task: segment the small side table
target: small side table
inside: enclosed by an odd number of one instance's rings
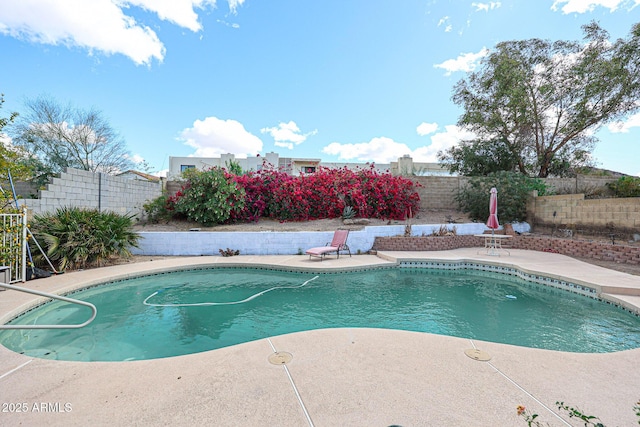
[[[473,236],[484,238],[484,248],[487,254],[493,256],[500,256],[500,250],[505,251],[510,256],[510,252],[502,247],[502,242],[504,239],[508,239],[512,237],[511,235],[495,234],[477,234]]]

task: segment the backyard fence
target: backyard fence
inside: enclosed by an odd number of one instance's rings
[[[38,199],[26,198],[30,194],[20,193],[25,198],[18,201],[30,208],[30,213],[37,214],[52,212],[62,207],[77,207],[137,216],[142,216],[144,204],[162,195],[162,183],[146,181],[69,168],[62,173],[53,179],[43,190],[38,190]]]
[[[13,282],[26,281],[26,271],[27,263],[26,259],[27,251],[27,214],[25,209],[23,213],[15,214],[0,214],[0,223],[2,227],[2,236],[0,246],[0,268],[2,268],[2,272],[0,276],[0,282],[13,283]]]

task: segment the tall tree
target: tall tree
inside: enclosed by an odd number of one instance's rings
[[[469,176],[483,176],[492,173],[502,171],[516,171],[520,159],[518,155],[514,155],[509,146],[502,141],[498,140],[476,140],[472,141],[463,141],[451,148],[446,152],[438,152],[438,159],[453,173]]]
[[[32,170],[28,161],[29,156],[27,152],[19,147],[13,146],[10,139],[5,133],[3,129],[11,124],[19,114],[15,112],[11,112],[8,117],[0,117],[0,180],[7,181],[7,171],[10,171],[13,178],[20,180],[26,180],[32,177]],[[0,109],[4,103],[4,95],[0,93]]]
[[[14,120],[18,115],[18,113],[14,112],[9,115],[9,117],[0,117],[0,133],[2,133],[2,129],[10,123],[14,121]],[[0,108],[1,108],[5,101],[4,100],[4,94],[0,94]]]
[[[99,111],[94,109],[84,110],[68,105],[64,107],[53,98],[43,96],[26,101],[26,113],[17,121],[14,132],[14,141],[27,149],[55,174],[68,167],[95,172],[113,173],[130,169],[132,163],[124,141]]]
[[[546,177],[551,174],[563,175],[573,167],[583,166],[590,161],[589,155],[597,141],[594,134],[601,126],[624,118],[640,108],[640,23],[633,25],[628,38],[609,42],[609,33],[593,22],[583,27],[584,43],[573,41],[549,41],[537,39],[502,42],[483,59],[480,69],[457,83],[453,91],[452,101],[465,109],[457,124],[474,132],[479,138],[474,141],[463,141],[461,146],[439,153],[439,157],[453,169],[476,172],[463,164],[467,160],[476,160],[490,144],[500,144],[493,151],[503,154],[490,169],[501,168],[499,162],[508,159],[506,170],[513,168],[525,174]]]

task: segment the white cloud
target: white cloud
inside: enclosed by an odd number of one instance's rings
[[[208,117],[203,120],[196,120],[191,128],[187,128],[182,131],[179,139],[184,140],[186,145],[196,148],[194,156],[201,157],[215,157],[223,154],[230,153],[242,156],[242,155],[253,156],[262,151],[263,143],[260,139],[246,130],[242,124],[234,120],[224,120],[214,117]]]
[[[472,139],[476,136],[471,132],[467,131],[455,125],[446,125],[443,132],[439,132],[430,137],[432,144],[412,150],[405,144],[397,142],[390,138],[384,137],[377,137],[368,142],[352,144],[342,144],[334,142],[323,148],[322,152],[329,155],[337,155],[340,160],[353,160],[363,162],[389,163],[397,161],[399,157],[401,157],[406,154],[410,155],[415,162],[437,162],[437,153],[458,144],[460,141]],[[434,128],[431,133],[435,132]]]
[[[280,122],[277,127],[265,128],[261,129],[261,133],[267,133],[274,138],[276,146],[291,149],[293,149],[294,145],[298,145],[304,142],[308,137],[316,134],[317,130],[308,133],[302,134],[296,123],[291,120],[287,123]]]
[[[478,53],[465,53],[461,54],[456,58],[447,60],[439,64],[435,64],[434,67],[446,70],[445,76],[448,76],[457,71],[469,72],[474,70],[479,60],[480,60],[489,53],[489,49],[483,48]]]
[[[640,127],[640,113],[635,113],[637,114],[632,115],[625,121],[620,121],[612,123],[608,125],[608,130],[612,133],[628,133],[632,127]]]
[[[630,2],[626,0],[555,0],[551,7],[552,11],[557,11],[560,6],[563,14],[592,12],[597,7],[609,8],[610,12],[614,12],[619,7]],[[635,0],[635,4],[638,5],[638,0]]]
[[[219,19],[215,21],[217,22],[228,27],[236,29],[240,28],[240,25],[236,23],[232,23],[222,20]]]
[[[236,14],[237,12],[237,8],[240,6],[242,6],[245,0],[228,0],[228,3],[230,11],[232,14]],[[215,2],[215,0],[214,0],[214,4]]]
[[[487,12],[490,10],[496,9],[501,7],[501,2],[491,2],[487,3],[472,3],[472,7],[476,7],[476,12],[480,11],[484,11]]]
[[[201,31],[202,27],[198,20],[198,16],[194,10],[194,8],[204,9],[208,6],[215,7],[216,0],[167,0],[163,1],[153,0],[124,0],[123,4],[141,7],[148,11],[156,13],[161,20],[165,20],[173,23],[181,27],[186,28],[194,32]]]
[[[142,156],[138,154],[135,154],[130,157],[130,159],[131,161],[136,164],[140,164],[144,162],[145,160]]]
[[[423,122],[418,126],[416,130],[417,132],[420,136],[424,136],[430,134],[434,132],[438,129],[438,127],[437,123],[429,123]]]
[[[2,34],[36,43],[85,48],[91,53],[98,51],[107,55],[120,54],[127,56],[136,64],[150,64],[153,60],[162,61],[166,50],[155,31],[148,26],[140,23],[127,13],[134,6],[156,14],[161,19],[195,32],[202,30],[197,13],[194,9],[214,8],[217,0],[57,0],[22,0],[18,1],[4,1],[0,10],[0,34]],[[245,0],[227,0],[231,12],[235,14],[238,7],[242,5]]]
[[[471,132],[467,131],[455,125],[446,125],[444,131],[434,134],[431,138],[431,145],[421,147],[415,150],[411,153],[414,161],[419,162],[437,162],[437,154],[439,151],[443,151],[453,146],[457,145],[460,141],[472,139],[476,136]]]
[[[441,18],[438,23],[437,26],[439,27],[444,25],[445,27],[445,32],[450,32],[452,29],[452,25],[450,24],[450,20],[449,16],[444,16],[446,17]]]
[[[108,54],[120,53],[129,57],[137,64],[148,64],[154,58],[160,61],[164,58],[165,48],[158,38],[155,32],[148,27],[139,25],[134,19],[124,14],[121,7],[109,0],[97,0],[90,2],[81,0],[58,2],[54,0],[23,0],[25,1],[5,3],[0,10],[0,33],[38,43],[56,45],[60,44],[85,48],[91,51],[95,49]]]
[[[406,144],[400,143],[386,137],[377,137],[368,142],[351,144],[342,144],[335,141],[322,149],[323,154],[336,155],[342,160],[354,160],[366,162],[388,163],[395,161],[404,154],[410,154],[411,151]]]

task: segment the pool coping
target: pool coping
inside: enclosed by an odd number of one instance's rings
[[[46,422],[51,425],[81,425],[92,419],[102,423],[172,424],[179,425],[210,421],[240,425],[319,425],[356,424],[524,425],[514,409],[520,403],[540,414],[540,420],[555,425],[571,425],[571,420],[554,410],[554,402],[559,399],[600,417],[605,424],[631,425],[636,422],[632,407],[638,398],[640,349],[604,354],[585,354],[548,351],[421,333],[368,329],[330,329],[289,334],[213,351],[173,358],[133,362],[62,362],[30,358],[0,347],[0,382],[6,402],[69,402],[75,407],[69,412],[36,412],[0,414],[0,425]],[[277,267],[330,271],[393,265],[401,261],[479,262],[491,265],[514,266],[523,271],[535,271],[546,276],[564,277],[600,288],[604,297],[635,307],[640,307],[640,281],[637,277],[594,266],[560,255],[512,249],[511,256],[489,257],[473,248],[434,252],[390,252],[318,261],[302,256],[268,256],[161,258],[154,261],[76,272],[30,282],[27,286],[48,292],[67,292],[89,285],[153,272],[221,265]],[[38,299],[8,291],[0,293],[2,319]],[[266,359],[276,350],[293,353],[293,360],[285,366],[271,366]],[[470,347],[482,349],[493,357],[487,362],[474,361],[463,353]],[[153,412],[147,419],[140,412],[141,405]],[[171,387],[165,386],[171,373]]]

